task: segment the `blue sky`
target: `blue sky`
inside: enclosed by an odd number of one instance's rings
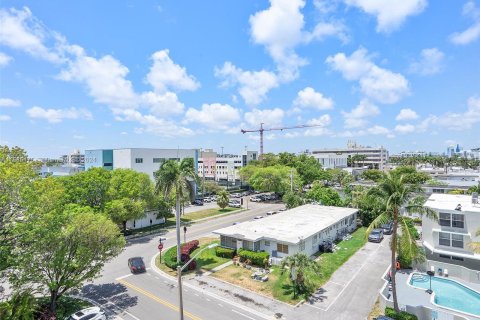
[[[383,145],[393,153],[408,150],[444,151],[449,144],[458,143],[466,148],[480,147],[480,5],[478,1],[379,0],[163,1],[22,1],[2,0],[0,12],[0,144],[23,146],[33,157],[57,157],[75,148],[86,149],[128,147],[175,148],[211,148],[236,153],[244,149],[258,149],[258,134],[240,134],[240,128],[255,129],[262,122],[269,128],[306,124],[318,126],[305,129],[266,132],[265,152],[277,152],[345,146],[349,139],[363,145]]]

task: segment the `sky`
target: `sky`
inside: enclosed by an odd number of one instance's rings
[[[265,132],[265,152],[296,152],[333,147],[344,147],[350,139],[364,146],[384,146],[392,153],[414,150],[444,152],[449,145],[458,143],[466,149],[480,146],[480,1],[384,0],[286,0],[122,1],[52,1],[2,0],[0,4],[0,145],[21,146],[32,156],[56,158],[75,149],[105,149],[129,147],[167,148],[210,148],[228,153],[259,149],[259,133],[241,133],[240,129],[258,129],[263,122],[266,129],[306,125],[315,125],[307,128]]]

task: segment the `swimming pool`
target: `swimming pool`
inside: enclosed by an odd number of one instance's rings
[[[461,312],[476,315],[480,315],[480,293],[477,292],[455,281],[443,278],[436,277],[432,277],[431,284],[434,295],[434,303],[440,306]],[[410,284],[415,287],[425,289],[425,290],[429,289],[429,276],[418,273],[413,273],[410,279]]]

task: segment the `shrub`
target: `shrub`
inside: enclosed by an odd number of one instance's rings
[[[215,250],[216,256],[219,257],[230,259],[232,259],[233,258],[235,254],[235,250],[233,249],[221,247],[216,247]]]
[[[166,266],[174,270],[176,270],[176,269],[179,264],[178,262],[177,264],[176,251],[176,246],[174,246],[166,251],[163,257],[164,262]]]
[[[385,310],[385,315],[393,319],[398,320],[418,320],[417,316],[411,314],[404,311],[402,311],[399,313],[398,313],[392,308],[386,307]]]
[[[246,260],[250,260],[252,264],[262,267],[264,266],[264,263],[263,263],[265,259],[269,260],[269,254],[266,252],[256,252],[248,250],[241,249],[238,251],[238,255],[239,255],[242,262]]]
[[[199,241],[197,240],[193,240],[186,243],[181,246],[181,254],[184,255],[189,255],[195,250],[199,247]]]

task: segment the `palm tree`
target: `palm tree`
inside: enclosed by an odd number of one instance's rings
[[[480,242],[471,242],[469,245],[473,252],[474,251],[476,253],[480,253]],[[476,236],[480,236],[480,229],[479,229],[476,234]]]
[[[320,266],[315,260],[311,260],[305,253],[301,252],[287,257],[282,260],[281,266],[282,274],[286,267],[288,267],[291,273],[291,278],[293,283],[294,289],[294,299],[295,297],[295,288],[297,292],[305,292],[309,293],[314,287],[314,283],[309,282],[310,276],[309,278],[308,273],[320,273]]]
[[[383,209],[381,214],[376,217],[367,229],[367,236],[374,228],[393,220],[393,229],[391,241],[391,275],[394,309],[398,312],[400,311],[398,305],[395,279],[397,251],[398,246],[402,246],[402,251],[406,256],[413,257],[419,256],[419,250],[414,237],[411,233],[406,220],[400,213],[400,209],[404,208],[409,212],[413,212],[421,214],[436,220],[437,216],[436,212],[429,208],[423,207],[424,199],[421,195],[422,190],[418,184],[408,184],[404,182],[404,175],[388,173],[384,179],[379,182],[378,186],[369,190],[367,194],[378,197],[383,200]],[[403,235],[399,241],[398,237],[398,227],[400,226]]]
[[[181,250],[180,245],[181,241],[180,232],[180,225],[181,205],[182,199],[191,198],[193,191],[193,186],[196,181],[198,181],[198,177],[193,164],[193,159],[186,158],[181,161],[169,160],[162,164],[156,174],[156,187],[155,189],[156,193],[162,193],[166,199],[173,192],[176,198],[176,225],[177,247],[177,263],[180,263],[181,259]]]

